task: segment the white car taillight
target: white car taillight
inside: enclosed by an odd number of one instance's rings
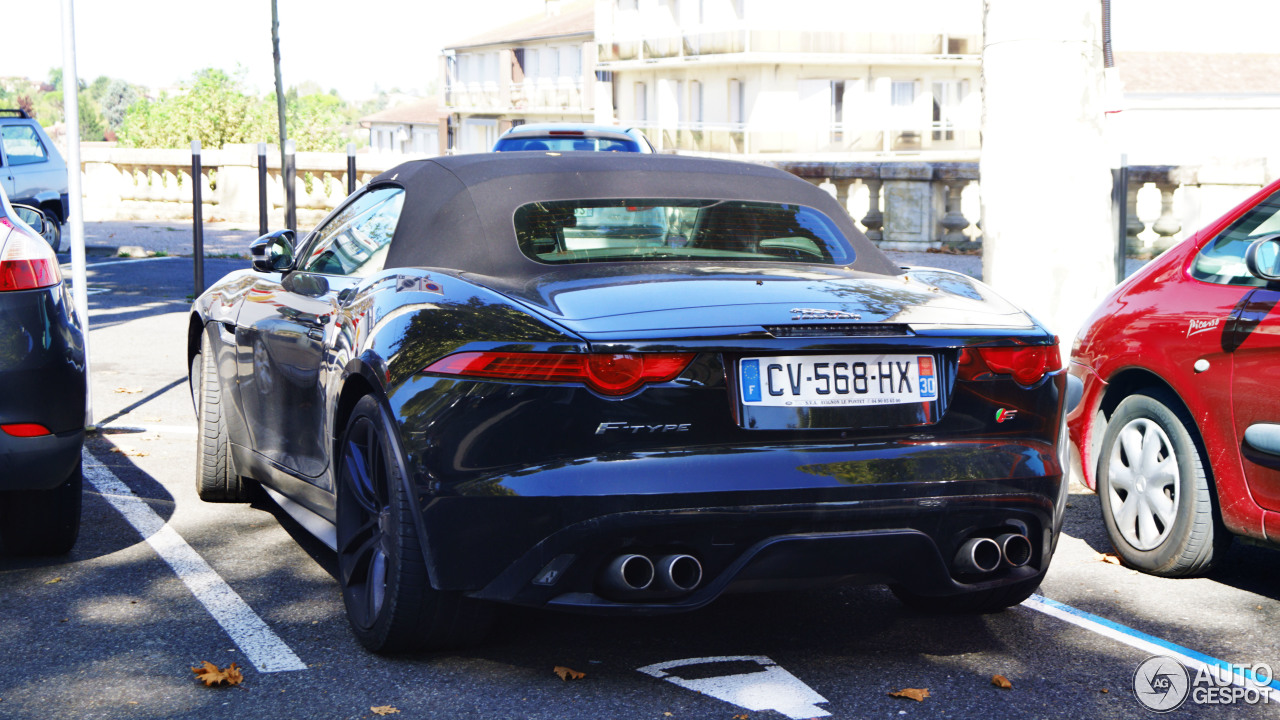
[[[0,217],[0,237],[7,236],[0,244],[0,291],[29,290],[57,285],[61,280],[60,270],[56,256],[49,244],[42,239],[16,226],[6,218]]]

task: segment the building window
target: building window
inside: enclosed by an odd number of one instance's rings
[[[684,81],[678,80],[674,82],[674,94],[676,109],[676,117],[677,127],[682,127],[688,122],[687,103],[684,94]]]
[[[540,57],[539,78],[554,79],[560,75],[559,64],[559,52],[557,48],[544,48],[540,50]]]
[[[947,80],[933,82],[933,104],[932,111],[933,131],[932,136],[933,140],[955,140],[954,130],[956,118],[960,113],[961,106],[967,96],[968,80]]]
[[[581,75],[581,51],[579,47],[575,46],[567,46],[559,48],[559,63],[560,77],[567,78],[576,81],[580,79]]]
[[[729,121],[732,125],[741,126],[745,121],[744,89],[742,81],[735,79],[729,79],[728,96],[729,105],[728,109]]]
[[[643,123],[648,121],[646,84],[641,82],[636,82],[634,85],[634,114],[637,122]]]
[[[702,82],[694,80],[689,82],[689,94],[690,118],[693,123],[700,126],[704,119],[703,114],[703,95]]]
[[[913,81],[893,81],[891,88],[891,103],[894,108],[909,108],[914,104],[916,83]]]

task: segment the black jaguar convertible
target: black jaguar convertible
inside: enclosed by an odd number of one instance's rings
[[[653,155],[527,152],[445,157],[406,163],[373,179],[301,240],[284,230],[254,241],[251,269],[231,273],[194,301],[187,350],[200,430],[197,487],[205,501],[244,501],[261,488],[334,550],[349,620],[360,641],[375,652],[446,646],[475,640],[496,602],[598,613],[665,613],[699,608],[724,593],[842,582],[887,583],[904,602],[924,609],[984,612],[1017,604],[1034,592],[1048,568],[1065,507],[1063,402],[1066,383],[1056,338],[1032,318],[966,276],[935,269],[899,269],[875,248],[828,193],[782,171],[751,164]]]

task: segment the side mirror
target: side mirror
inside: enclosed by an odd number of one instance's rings
[[[1256,277],[1271,282],[1280,282],[1280,234],[1273,234],[1264,237],[1252,243],[1246,252],[1245,257],[1246,266],[1250,273]]]
[[[282,272],[291,268],[294,260],[296,237],[295,231],[288,229],[283,229],[267,234],[256,239],[250,246],[250,252],[253,268],[258,271],[268,273]]]
[[[36,233],[42,235],[45,233],[47,221],[43,212],[34,207],[14,203],[13,208],[17,217],[26,224]]]

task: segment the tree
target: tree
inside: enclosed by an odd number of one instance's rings
[[[81,141],[100,141],[104,139],[105,129],[103,121],[100,115],[96,104],[89,96],[88,92],[80,92],[78,98],[79,133]]]
[[[113,130],[119,130],[130,107],[139,100],[139,95],[134,88],[124,81],[118,79],[110,82],[103,94],[101,101],[101,107],[103,115],[108,127]]]
[[[198,138],[204,147],[217,148],[229,143],[255,142],[271,136],[269,113],[259,100],[241,92],[238,81],[221,70],[209,68],[195,73],[193,82],[185,94],[173,97],[164,97],[154,102],[137,102],[128,110],[118,133],[121,144],[126,146],[181,148]]]

